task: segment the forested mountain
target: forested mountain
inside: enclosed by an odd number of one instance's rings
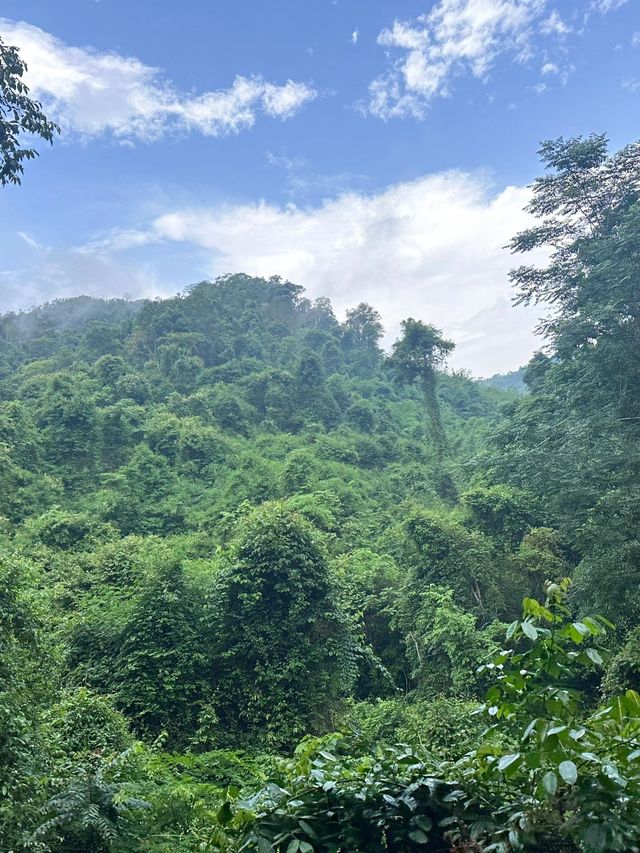
[[[9,851],[393,851],[634,850],[640,846],[640,541],[640,278],[640,147],[633,145],[609,158],[604,137],[545,143],[541,154],[549,172],[535,184],[531,210],[540,224],[513,239],[515,252],[552,246],[548,267],[520,266],[512,273],[519,299],[552,305],[537,354],[523,372],[502,381],[479,382],[444,367],[453,344],[426,323],[407,318],[391,354],[383,353],[381,316],[368,304],[357,305],[339,323],[327,299],[308,300],[302,288],[287,281],[236,275],[194,285],[170,300],[67,299],[0,318],[0,848]]]

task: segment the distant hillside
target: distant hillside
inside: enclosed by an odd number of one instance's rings
[[[338,516],[343,513],[344,547],[370,544],[372,535],[383,534],[392,518],[402,519],[401,501],[436,501],[440,472],[419,388],[397,385],[378,342],[383,331],[376,311],[366,304],[350,310],[344,323],[337,322],[328,299],[308,300],[302,288],[288,282],[236,275],[192,286],[176,298],[136,301],[81,298],[56,301],[24,313],[0,315],[0,444],[6,457],[0,483],[0,515],[18,524],[57,505],[87,512],[119,527],[123,534],[199,530],[246,500],[255,504],[308,491],[324,494]],[[463,488],[467,466],[499,419],[503,392],[458,374],[441,374],[438,395],[452,452],[451,475]],[[136,509],[131,489],[141,496]]]
[[[524,376],[526,368],[523,366],[517,370],[508,372],[504,374],[496,374],[489,378],[485,379],[479,380],[481,384],[498,389],[502,391],[515,391],[521,393],[527,393],[527,388],[524,382]]]
[[[57,334],[81,328],[84,334],[95,323],[109,324],[120,323],[135,316],[147,300],[129,300],[120,298],[102,299],[83,295],[81,296],[54,300],[26,311],[10,312],[0,315],[0,338],[6,342],[23,343],[46,335]]]

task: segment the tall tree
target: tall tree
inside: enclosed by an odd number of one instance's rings
[[[442,421],[437,395],[437,369],[443,365],[448,355],[454,348],[454,343],[443,338],[440,331],[431,325],[409,318],[402,322],[402,337],[394,343],[390,363],[399,381],[405,384],[419,382],[423,392],[437,455],[440,462],[448,452],[448,445]]]
[[[349,624],[336,602],[336,592],[322,548],[312,527],[301,518],[277,504],[266,505],[243,523],[231,551],[229,565],[216,576],[210,597],[211,627],[214,649],[216,693],[215,710],[230,742],[268,744],[275,748],[288,747],[306,732],[318,733],[330,727],[338,705],[356,674]]]
[[[39,154],[34,148],[22,144],[24,135],[39,136],[52,145],[55,134],[60,130],[58,125],[48,119],[42,109],[42,105],[29,97],[29,89],[23,80],[28,65],[21,59],[18,47],[5,45],[0,37],[0,186],[11,184],[20,184],[24,169],[23,162],[34,158]]]
[[[360,303],[354,308],[347,310],[345,322],[342,327],[342,345],[350,353],[356,373],[366,375],[377,365],[382,355],[379,343],[384,331],[380,315],[373,307],[366,303]]]
[[[510,246],[516,253],[545,250],[547,263],[522,265],[511,272],[519,302],[543,305],[546,315],[539,328],[548,353],[533,360],[525,378],[532,392],[515,406],[509,420],[496,431],[496,474],[539,494],[553,523],[560,524],[585,554],[574,589],[583,607],[592,604],[625,625],[634,620],[638,604],[622,590],[638,587],[637,520],[640,516],[640,494],[636,486],[640,473],[640,288],[640,143],[634,143],[609,157],[605,136],[545,141],[540,152],[547,173],[535,181],[529,210],[539,222],[514,238]]]

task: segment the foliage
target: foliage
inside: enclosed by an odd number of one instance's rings
[[[290,744],[307,731],[320,731],[328,725],[339,699],[347,693],[354,674],[356,648],[347,621],[334,600],[332,575],[313,527],[279,505],[267,505],[241,524],[227,559],[228,563],[217,575],[209,593],[208,616],[213,646],[215,692],[213,703],[220,722],[221,737],[233,742],[266,743],[276,748]]]
[[[490,656],[495,647],[490,630],[478,631],[474,614],[463,610],[454,603],[452,590],[446,587],[429,584],[418,592],[414,585],[406,589],[397,609],[396,625],[404,638],[411,677],[421,695],[433,697],[446,693],[458,697],[472,697],[478,685],[472,674],[484,659]]]
[[[99,853],[108,853],[128,831],[129,811],[136,809],[148,808],[148,804],[144,801],[127,795],[124,783],[118,779],[122,766],[130,757],[130,751],[126,751],[95,768],[81,767],[69,781],[65,788],[50,799],[45,806],[46,819],[38,826],[29,839],[30,845],[46,839],[52,851],[89,850]]]
[[[632,690],[593,710],[581,685],[581,673],[603,664],[597,646],[610,626],[606,621],[592,616],[573,622],[566,608],[565,585],[551,585],[546,606],[527,598],[523,603],[523,619],[514,621],[507,630],[507,647],[485,668],[495,679],[487,692],[484,709],[491,723],[474,747],[457,760],[414,753],[409,747],[377,747],[372,753],[362,746],[335,736],[321,741],[304,741],[285,771],[284,785],[269,785],[254,799],[240,803],[234,819],[240,824],[248,818],[243,810],[251,809],[250,827],[244,836],[244,849],[308,850],[367,849],[412,850],[416,848],[483,851],[548,850],[628,851],[636,849],[640,774],[640,696]]]
[[[111,756],[122,752],[132,744],[132,738],[125,718],[115,710],[107,699],[93,693],[86,688],[79,688],[63,695],[58,703],[47,711],[43,725],[43,732],[49,742],[58,746],[67,755],[75,760],[85,757],[102,755]]]
[[[32,159],[37,156],[37,151],[22,144],[22,134],[36,135],[51,144],[59,128],[55,123],[47,119],[39,102],[32,100],[29,96],[29,90],[22,78],[27,68],[16,47],[7,45],[0,39],[0,186],[11,184],[19,184],[24,170],[23,161]]]
[[[299,852],[350,850],[386,850],[409,851],[425,849],[444,852],[451,849],[439,822],[451,814],[448,799],[456,788],[434,776],[424,775],[428,768],[409,748],[380,747],[370,752],[362,749],[358,743],[338,736],[331,736],[322,740],[308,739],[299,746],[292,761],[285,769],[284,787],[273,783],[253,798],[241,803],[235,822],[240,823],[251,815],[253,819],[242,840],[240,850],[267,850]]]
[[[400,382],[409,382],[420,381],[436,448],[440,458],[447,452],[448,446],[436,394],[436,369],[443,364],[447,356],[454,348],[453,342],[443,339],[439,330],[432,326],[410,318],[402,322],[402,336],[394,345],[390,363]]]
[[[348,722],[365,744],[375,745],[382,742],[390,746],[401,743],[410,744],[414,747],[443,759],[459,758],[473,746],[485,728],[484,722],[476,712],[478,705],[477,700],[460,699],[445,694],[428,699],[399,697],[355,704],[349,713]]]

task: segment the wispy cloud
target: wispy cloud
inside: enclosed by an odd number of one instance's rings
[[[572,27],[567,24],[561,17],[557,10],[553,9],[548,17],[543,20],[540,26],[540,32],[544,35],[552,35],[565,36],[569,34],[573,31]]]
[[[326,197],[334,197],[349,190],[368,187],[371,183],[371,178],[361,173],[347,172],[322,172],[313,167],[312,163],[304,157],[296,156],[289,156],[284,150],[277,153],[269,151],[266,155],[266,163],[270,168],[280,170],[282,177],[281,184],[284,192],[290,199],[298,204],[319,196]]]
[[[358,105],[361,111],[385,120],[400,117],[423,118],[434,99],[451,96],[458,81],[466,75],[486,83],[500,56],[507,56],[514,62],[525,65],[536,59],[547,76],[555,74],[563,86],[576,68],[567,58],[569,39],[580,37],[585,20],[595,12],[605,14],[623,6],[629,0],[582,0],[583,18],[580,22],[578,8],[573,8],[567,21],[553,5],[553,0],[437,0],[429,12],[409,21],[397,20],[379,33],[377,42],[387,53],[387,69],[370,83],[367,100]],[[529,86],[531,90],[540,91],[549,86],[538,82],[536,86]]]
[[[30,249],[30,256],[22,259],[24,263],[18,268],[0,269],[0,312],[11,310],[26,309],[53,299],[82,295],[104,296],[122,296],[128,292],[143,297],[152,297],[171,291],[164,276],[153,264],[123,262],[114,251],[105,247],[53,247],[42,244],[29,235],[22,232],[18,235]]]
[[[30,24],[0,19],[0,27],[5,41],[18,46],[29,67],[27,81],[34,95],[45,102],[49,111],[65,130],[89,137],[109,133],[121,140],[153,141],[168,133],[196,131],[213,137],[232,134],[251,127],[260,114],[287,120],[318,94],[310,84],[290,80],[278,85],[267,81],[258,75],[251,77],[236,76],[229,88],[195,94],[181,92],[164,78],[160,70],[146,65],[136,58],[70,46],[39,28]]]
[[[477,78],[485,78],[499,53],[509,52],[521,62],[530,56],[532,27],[537,20],[539,24],[546,5],[545,0],[439,0],[429,13],[412,22],[396,20],[391,27],[383,30],[378,37],[378,43],[388,51],[391,63],[388,71],[374,80],[370,85],[368,111],[383,119],[406,116],[422,117],[432,99],[450,94],[453,77],[467,72]]]
[[[609,12],[614,11],[626,4],[629,0],[594,0],[591,4],[591,8],[601,13],[606,14]]]

